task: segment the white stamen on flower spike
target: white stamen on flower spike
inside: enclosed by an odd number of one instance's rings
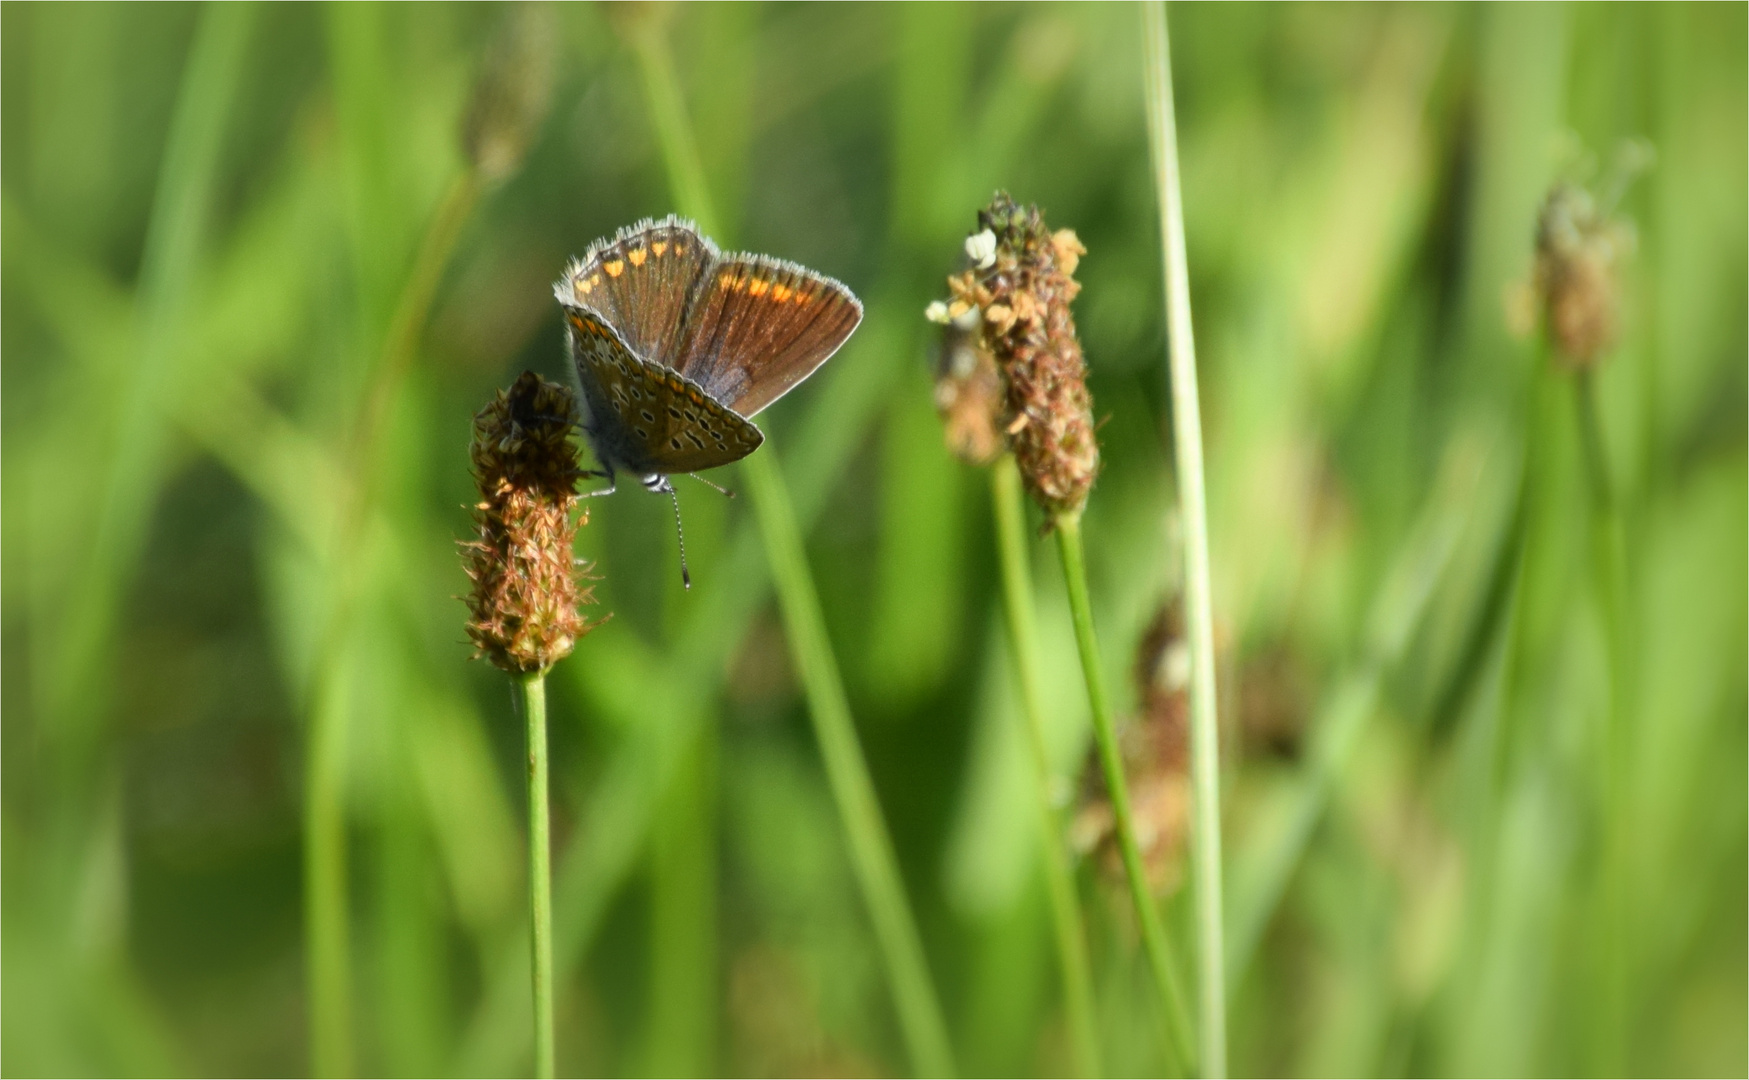
[[[945,325],[951,322],[947,306],[943,301],[937,300],[932,302],[926,307],[925,316],[928,321],[938,324]]]
[[[994,262],[996,246],[996,237],[991,229],[987,228],[970,236],[965,240],[965,252],[978,270],[988,269]]]

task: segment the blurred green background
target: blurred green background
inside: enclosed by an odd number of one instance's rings
[[[1085,519],[1105,663],[1127,711],[1135,642],[1177,575],[1157,220],[1144,122],[1140,12],[1129,5],[688,5],[669,12],[400,4],[209,6],[0,4],[3,846],[3,1070],[8,1074],[299,1074],[311,1069],[305,889],[312,827],[343,838],[345,1051],[360,1074],[510,1074],[530,1067],[520,725],[503,675],[467,658],[455,541],[468,534],[470,416],[523,368],[565,377],[552,279],[598,235],[676,208],[624,21],[663,18],[725,244],[798,260],[851,284],[868,317],[840,356],[760,419],[797,503],[831,635],[964,1073],[1060,1075],[1071,1066],[1000,612],[986,478],[946,455],[930,397],[934,331],[923,319],[991,190],[1003,186],[1085,241],[1077,306],[1106,463]],[[1749,1069],[1746,538],[1746,17],[1743,4],[1738,5],[1182,6],[1170,10],[1209,479],[1223,725],[1232,1065],[1238,1074],[1737,1074]],[[909,1069],[745,501],[681,490],[695,589],[681,593],[667,502],[632,489],[597,504],[579,540],[611,620],[554,670],[552,724],[561,1073],[862,1075]],[[1536,206],[1558,177],[1606,185],[1615,148],[1635,136],[1657,153],[1619,205],[1639,241],[1621,276],[1623,337],[1596,377],[1604,451],[1617,490],[1623,573],[1611,579],[1590,500],[1572,382],[1507,326],[1505,297],[1530,271]],[[1148,979],[1122,893],[1082,864],[1106,1068],[1122,1076],[1159,1070]],[[1034,550],[1053,754],[1070,791],[1089,737],[1061,579],[1042,542]],[[516,101],[497,172],[471,169],[462,132],[481,93]],[[1165,908],[1188,958],[1188,889]]]

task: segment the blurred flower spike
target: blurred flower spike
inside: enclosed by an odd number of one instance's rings
[[[1134,671],[1139,714],[1120,731],[1119,744],[1132,801],[1137,840],[1151,889],[1158,895],[1169,895],[1181,885],[1191,809],[1189,766],[1189,700],[1190,660],[1181,599],[1161,605],[1138,645]],[[1096,858],[1099,871],[1112,882],[1122,882],[1124,873],[1115,830],[1115,821],[1095,749],[1090,749],[1083,775],[1081,796],[1070,826],[1070,842],[1077,851]]]
[[[1574,182],[1557,183],[1544,200],[1538,215],[1531,292],[1536,314],[1541,317],[1558,362],[1570,370],[1584,370],[1593,367],[1618,339],[1620,319],[1620,268],[1635,250],[1635,233],[1630,222],[1612,216],[1614,207],[1633,175],[1649,165],[1652,151],[1642,143],[1629,143],[1622,150],[1601,198]]]
[[[465,569],[474,586],[467,600],[471,616],[466,628],[479,656],[507,671],[523,673],[543,670],[570,653],[576,642],[597,624],[580,616],[578,607],[594,603],[592,588],[584,585],[586,566],[573,557],[573,544],[578,527],[587,521],[572,519],[580,470],[578,449],[570,438],[577,417],[571,391],[525,371],[508,391],[502,391],[475,416],[471,456],[481,499],[473,508],[478,537],[461,544]]]
[[[1001,191],[979,215],[977,230],[964,242],[968,269],[948,279],[950,298],[930,305],[925,316],[946,327],[941,369],[938,373],[937,404],[947,422],[949,447],[968,460],[988,461],[998,454],[1004,442],[1012,448],[1029,494],[1053,521],[1059,515],[1080,513],[1100,466],[1083,355],[1069,306],[1080,288],[1072,276],[1085,250],[1072,230],[1049,231],[1037,207],[1019,205]],[[982,430],[987,423],[996,432],[986,439]],[[990,383],[990,368],[999,378]]]
[[[475,81],[463,128],[463,146],[476,172],[487,185],[497,185],[516,173],[545,120],[550,105],[558,30],[551,4],[525,1],[507,7]]]

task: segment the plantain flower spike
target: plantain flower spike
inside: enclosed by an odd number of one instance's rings
[[[471,457],[481,499],[473,508],[477,539],[461,543],[465,570],[472,582],[467,632],[479,656],[508,672],[526,673],[543,670],[570,653],[576,642],[603,619],[592,622],[579,615],[579,606],[594,603],[592,587],[584,585],[586,567],[572,555],[576,531],[587,519],[573,520],[580,471],[578,447],[569,439],[577,417],[572,391],[525,371],[508,391],[502,391],[475,416]]]
[[[968,361],[948,369],[950,375],[965,367],[965,376],[945,392],[938,378],[938,405],[948,419],[950,447],[978,402],[978,354],[986,354],[1000,376],[1001,396],[997,419],[1003,438],[1014,453],[1028,493],[1047,513],[1047,530],[1057,517],[1081,512],[1100,464],[1084,359],[1069,306],[1081,287],[1072,277],[1085,250],[1072,230],[1049,231],[1037,207],[1018,205],[1003,191],[978,215],[978,228],[965,242],[967,269],[948,279],[950,300],[932,305],[926,315],[948,327],[950,349],[954,329],[975,330]],[[977,436],[961,438],[982,452]],[[973,404],[960,405],[962,395]]]
[[[950,453],[968,464],[981,467],[992,464],[1007,447],[1002,421],[1004,405],[1002,380],[993,356],[980,339],[976,313],[968,313],[956,321],[945,317],[945,304],[937,300],[927,313],[932,320],[943,323],[934,388],[935,405],[944,425],[945,442]]]
[[[1633,177],[1652,164],[1651,146],[1632,140],[1619,149],[1600,198],[1579,184],[1565,181],[1555,184],[1543,202],[1537,221],[1531,293],[1559,363],[1571,371],[1591,369],[1618,340],[1621,306],[1619,272],[1636,247],[1632,223],[1614,216],[1613,209]]]
[[[477,173],[487,186],[500,184],[518,171],[548,113],[552,92],[555,54],[559,33],[551,3],[526,0],[506,7],[497,32],[487,51],[473,88],[462,131],[463,148]]]

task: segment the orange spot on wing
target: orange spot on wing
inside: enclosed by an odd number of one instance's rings
[[[609,276],[616,278],[622,274],[624,270],[624,262],[617,259],[604,264],[603,268]]]
[[[761,279],[755,279],[747,285],[747,292],[753,296],[760,296],[765,294],[771,287],[771,282]]]
[[[574,283],[574,290],[576,294],[581,296],[586,295],[593,289],[593,282],[586,280],[579,280]]]
[[[786,302],[794,293],[790,288],[781,284],[773,285],[772,292],[772,298],[779,302]]]
[[[669,244],[665,241],[656,241],[651,244],[651,251],[655,256],[660,257],[664,255]]]
[[[628,257],[634,267],[642,266],[647,258],[647,252],[642,248],[632,249]]]

